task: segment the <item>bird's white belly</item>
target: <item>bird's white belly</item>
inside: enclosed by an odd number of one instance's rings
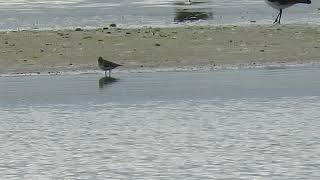
[[[114,69],[110,66],[103,66],[99,65],[100,68],[105,71],[110,71],[108,70]]]
[[[280,3],[276,2],[271,2],[267,0],[265,0],[266,3],[275,9],[279,9],[278,10],[287,8],[293,5],[294,4],[281,5]]]

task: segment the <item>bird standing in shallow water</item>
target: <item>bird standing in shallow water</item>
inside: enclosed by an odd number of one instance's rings
[[[274,24],[277,23],[281,24],[280,23],[282,15],[282,10],[291,6],[295,4],[302,3],[307,4],[311,4],[311,0],[265,0],[266,3],[272,7],[279,10],[279,13],[276,18],[274,22]]]
[[[109,77],[111,77],[111,70],[117,67],[122,66],[123,65],[118,64],[105,60],[101,57],[99,57],[98,60],[98,64],[101,69],[105,71],[105,76],[107,76],[107,71],[109,71]]]

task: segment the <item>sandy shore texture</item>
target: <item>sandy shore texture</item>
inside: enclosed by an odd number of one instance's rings
[[[271,26],[267,25],[253,26],[228,26],[189,26],[169,28],[153,28],[149,27],[130,29],[113,28],[109,27],[87,30],[78,28],[73,30],[31,30],[0,32],[0,73],[13,73],[58,71],[97,70],[97,60],[100,55],[105,59],[125,65],[120,70],[148,68],[172,68],[200,66],[211,67],[227,65],[249,65],[275,63],[301,63],[320,62],[320,26],[306,25],[283,25]]]

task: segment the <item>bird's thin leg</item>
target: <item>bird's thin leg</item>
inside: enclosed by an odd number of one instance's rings
[[[276,24],[277,23],[280,16],[281,10],[280,11],[275,20],[273,24]]]
[[[111,68],[109,71],[109,77],[111,77]]]
[[[279,25],[281,23],[282,11],[282,9],[280,9],[279,20],[278,19]]]
[[[107,72],[105,70],[105,78],[107,76]]]

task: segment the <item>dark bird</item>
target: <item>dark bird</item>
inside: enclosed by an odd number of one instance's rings
[[[109,71],[109,77],[111,77],[111,70],[117,67],[121,66],[123,65],[118,64],[105,60],[101,57],[99,57],[98,60],[98,64],[101,69],[105,71],[105,76],[107,76],[107,71]]]
[[[296,4],[300,3],[307,4],[311,4],[311,0],[265,0],[266,3],[275,9],[279,10],[279,13],[276,18],[274,22],[275,23],[273,24],[278,23],[280,24],[282,15],[282,10]]]

